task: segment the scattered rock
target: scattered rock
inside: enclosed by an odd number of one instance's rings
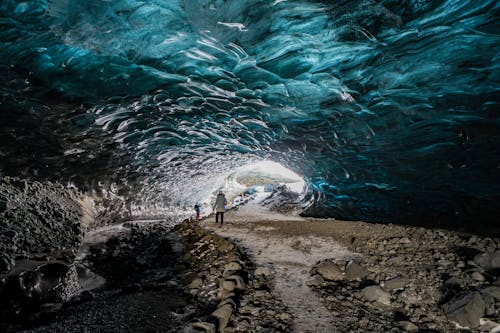
[[[386,280],[383,282],[383,286],[384,290],[389,291],[399,290],[403,290],[406,286],[408,283],[408,279],[404,278],[392,278],[394,279]]]
[[[462,293],[443,305],[443,310],[448,318],[453,321],[464,327],[477,328],[480,323],[480,318],[484,316],[485,312],[485,304],[479,292],[473,292],[469,293]]]
[[[476,281],[481,282],[485,281],[485,279],[484,275],[479,272],[474,272],[471,274],[471,278]]]
[[[218,327],[220,332],[224,331],[224,330],[227,326],[231,317],[233,310],[233,308],[231,304],[224,304],[218,308],[213,312],[211,316],[216,318],[218,322]]]
[[[486,293],[492,296],[496,301],[500,301],[500,287],[494,286],[490,286],[492,287],[488,287],[482,290],[482,293]]]
[[[335,281],[340,281],[345,279],[345,275],[344,274],[337,264],[334,263],[330,261],[324,261],[320,263],[315,267],[315,271],[320,275],[326,280]]]
[[[229,281],[234,283],[234,289],[240,290],[241,291],[245,289],[246,287],[245,283],[242,277],[241,277],[237,275],[233,275],[226,277],[224,282]]]
[[[321,275],[317,274],[316,274],[312,276],[312,278],[307,281],[306,280],[306,285],[309,286],[321,286],[325,281]]]
[[[444,282],[444,286],[448,288],[459,290],[465,286],[466,284],[464,279],[462,279],[455,277],[451,277]]]
[[[224,271],[239,271],[243,268],[242,267],[238,262],[234,262],[234,261],[229,263],[224,266]]]
[[[364,288],[361,292],[361,296],[368,301],[373,302],[377,302],[382,304],[389,305],[390,303],[390,294],[385,291],[379,286],[369,286]]]
[[[188,286],[189,289],[196,289],[200,288],[203,284],[203,280],[200,278],[195,278]]]
[[[417,326],[411,322],[407,321],[401,321],[399,322],[398,323],[399,327],[401,327],[404,331],[409,332],[416,332],[419,330]]]
[[[371,273],[359,264],[355,262],[352,261],[347,264],[345,271],[346,275],[347,275],[347,279],[352,281],[355,280],[360,281],[366,278],[366,277]]]
[[[500,251],[496,251],[494,252],[484,253],[476,255],[473,260],[474,262],[485,270],[488,271],[500,270]]]
[[[205,322],[194,322],[196,323],[191,323],[185,326],[183,330],[183,333],[216,333],[216,328],[214,324]]]

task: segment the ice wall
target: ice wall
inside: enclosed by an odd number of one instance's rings
[[[39,175],[55,169],[62,178],[102,181],[118,181],[135,187],[134,200],[180,206],[200,199],[219,185],[235,168],[262,159],[273,159],[304,176],[315,199],[307,214],[384,221],[396,221],[411,218],[421,221],[466,220],[497,215],[500,192],[500,123],[498,119],[499,43],[499,1],[450,0],[432,1],[313,1],[297,0],[273,1],[171,0],[5,1],[0,4],[0,49],[2,113],[6,120],[2,128],[4,160],[0,166],[7,173],[22,172]],[[32,119],[34,131],[19,136],[25,125],[17,119]],[[12,144],[27,143],[20,153]]]

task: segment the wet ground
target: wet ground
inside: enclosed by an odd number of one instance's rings
[[[84,292],[63,306],[61,311],[34,321],[30,324],[31,328],[24,332],[179,332],[186,321],[197,313],[196,307],[192,306],[194,302],[177,281],[175,269],[181,255],[181,245],[179,239],[173,234],[169,232],[172,226],[161,221],[133,221],[123,224],[99,228],[86,234],[85,239],[76,258],[81,285]]]

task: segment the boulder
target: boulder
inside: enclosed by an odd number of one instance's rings
[[[306,280],[306,285],[309,286],[321,286],[325,281],[322,276],[316,274],[312,276],[312,278],[307,281]]]
[[[224,282],[229,281],[234,282],[235,286],[234,289],[241,290],[245,290],[246,286],[246,285],[242,277],[238,275],[232,275],[227,277],[226,277]]]
[[[444,282],[444,286],[448,288],[458,290],[462,288],[466,285],[466,282],[462,279],[455,277],[451,277]]]
[[[390,303],[390,294],[385,291],[379,286],[369,286],[364,288],[361,292],[361,296],[368,301],[373,302],[377,302],[382,304],[389,305]]]
[[[242,270],[242,267],[238,262],[234,261],[229,263],[224,266],[224,271],[238,271]]]
[[[351,261],[347,265],[345,270],[348,280],[355,281],[360,281],[366,278],[370,273],[370,272],[359,264],[355,262]]]
[[[482,293],[486,293],[492,296],[496,301],[500,301],[500,287],[495,286],[491,286],[486,288],[481,291]]]
[[[345,279],[345,275],[344,274],[337,264],[334,263],[330,261],[323,261],[315,267],[316,272],[320,275],[326,280],[335,281],[340,281]]]
[[[448,302],[443,305],[443,310],[448,319],[457,323],[461,326],[464,327],[476,328],[480,323],[480,318],[484,316],[485,312],[485,304],[479,292],[473,292],[469,293],[461,293]]]
[[[200,288],[203,284],[203,282],[201,278],[195,278],[195,279],[191,281],[191,282],[188,286],[189,289],[196,289]]]
[[[230,292],[236,289],[236,283],[234,281],[230,280],[224,280],[222,283],[222,288],[225,290]]]
[[[491,316],[495,314],[495,306],[496,306],[494,297],[488,293],[485,293],[481,292],[481,296],[485,304],[485,315],[487,316]]]
[[[406,332],[417,332],[419,329],[416,325],[411,322],[407,321],[402,321],[398,322],[399,327],[405,331]]]
[[[233,311],[233,308],[231,304],[224,304],[216,309],[216,310],[210,315],[216,319],[219,325],[218,326],[220,332],[223,332],[229,322],[230,319]]]
[[[481,282],[485,281],[485,279],[484,275],[479,272],[474,272],[471,274],[471,278],[476,281]]]
[[[473,261],[482,268],[487,271],[500,270],[500,251],[496,251],[494,252],[482,253],[475,256]]]
[[[407,286],[408,282],[409,281],[405,278],[401,277],[399,278],[395,278],[387,280],[383,282],[383,288],[387,291],[401,290],[405,288]]]

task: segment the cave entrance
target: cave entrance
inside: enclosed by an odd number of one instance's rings
[[[241,204],[251,197],[255,200],[261,201],[267,198],[275,191],[280,189],[285,191],[292,192],[298,195],[303,195],[306,191],[306,184],[303,178],[298,174],[279,163],[273,161],[265,160],[246,165],[239,168],[232,173],[225,179],[225,184],[219,189],[225,192],[232,206]]]

